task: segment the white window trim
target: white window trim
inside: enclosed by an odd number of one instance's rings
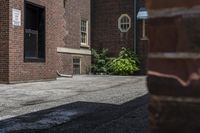
[[[89,41],[88,43],[89,39],[89,23],[87,19],[81,19],[82,22],[82,20],[86,21],[86,32],[87,36],[86,39],[86,43],[82,43],[81,39],[80,41],[81,41],[81,47],[88,47],[89,49]],[[81,21],[80,24],[80,38],[81,38],[81,31],[82,33],[81,28]]]
[[[118,29],[122,32],[128,32],[129,31],[131,27],[131,22],[132,24],[131,19],[131,17],[127,14],[123,14],[119,17],[118,22]],[[129,28],[125,30],[121,28],[121,20],[123,17],[127,17],[129,20]]]

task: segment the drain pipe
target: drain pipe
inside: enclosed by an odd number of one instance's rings
[[[134,14],[134,53],[137,54],[137,0],[134,0],[134,10],[133,8],[134,12],[133,10]]]
[[[59,73],[59,71],[57,71],[57,75],[60,77],[71,78],[74,76],[72,75],[67,75]]]

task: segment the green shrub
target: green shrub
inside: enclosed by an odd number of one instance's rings
[[[109,57],[108,59],[107,54],[108,50],[106,49],[101,50],[99,51],[92,49],[92,60],[93,58],[92,62],[92,66],[91,67],[92,73],[97,74],[102,74],[100,73],[107,74],[108,70],[107,65],[109,61]]]
[[[135,53],[132,52],[132,51],[125,49],[127,48],[122,48],[121,52],[119,53],[119,57],[116,58],[112,60],[109,64],[109,70],[111,74],[120,75],[131,75],[135,73],[135,72],[139,70],[139,60]]]

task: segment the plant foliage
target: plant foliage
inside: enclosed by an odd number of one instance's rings
[[[134,53],[131,51],[125,48],[122,48],[121,52],[119,53],[119,57],[116,58],[112,60],[109,64],[109,70],[112,74],[119,75],[131,75],[135,73],[135,72],[139,70],[139,60],[135,53]]]
[[[106,74],[108,72],[107,65],[109,61],[109,57],[108,59],[107,54],[108,50],[106,49],[101,50],[99,51],[92,49],[92,54],[93,62],[91,68],[91,69],[94,74],[99,74],[103,73]]]

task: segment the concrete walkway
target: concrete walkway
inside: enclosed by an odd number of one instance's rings
[[[133,100],[146,94],[147,94],[147,90],[145,84],[145,77],[134,77],[130,76],[126,77],[120,76],[75,76],[71,79],[61,78],[56,81],[30,83],[11,85],[0,85],[0,121],[4,121],[9,118],[30,113],[39,112],[37,111],[46,110],[55,107],[72,103],[96,103],[104,105],[111,106],[109,105],[115,106],[114,105],[118,106]],[[87,105],[80,105],[75,108],[89,109],[95,111],[96,107],[91,106]],[[69,116],[74,115],[69,112]],[[59,114],[63,114],[62,110]],[[52,116],[52,112],[50,112],[50,116]],[[33,126],[33,124],[30,125]]]
[[[121,104],[131,100],[137,97],[144,95],[147,91],[145,84],[145,77],[131,77],[109,76],[76,76],[71,79],[62,78],[55,81],[44,82],[30,83],[11,85],[0,85],[0,120],[28,113],[46,109],[65,104],[79,101],[90,102],[106,103],[113,104]]]

